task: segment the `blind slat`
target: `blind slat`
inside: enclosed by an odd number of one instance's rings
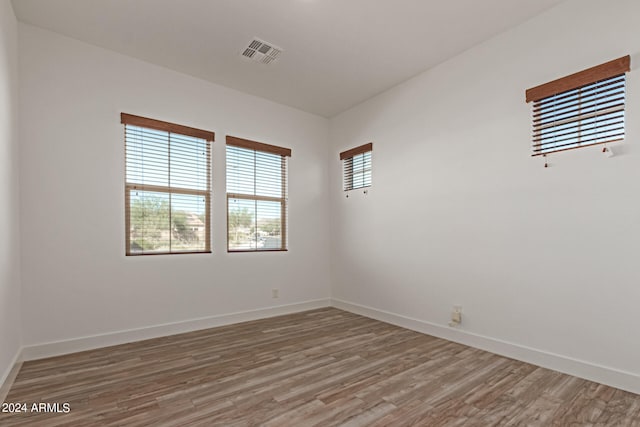
[[[609,132],[610,130],[612,128],[617,129],[625,122],[621,120],[616,122],[608,123],[597,126],[586,127],[580,130],[581,135],[596,133],[598,133],[593,131],[605,132]],[[556,140],[556,141],[563,137],[575,137],[577,130],[578,125],[570,128],[568,132],[551,134],[545,136],[534,138],[533,141],[534,143],[542,141]],[[605,129],[606,128],[610,128],[610,129]]]
[[[589,96],[594,92],[600,91],[601,89],[609,87],[611,90],[624,88],[624,76],[618,76],[618,77],[608,80],[590,85],[584,87],[583,92],[584,95]],[[574,89],[552,97],[550,97],[537,101],[536,106],[533,111],[536,112],[550,103],[554,103],[556,104],[565,102],[565,100],[570,100],[575,97],[578,92],[578,89]]]
[[[594,115],[611,110],[624,108],[624,96],[621,97],[612,97],[598,104],[594,104],[577,102],[571,106],[571,109],[564,108],[560,109],[550,109],[546,110],[535,118],[534,119],[534,123],[537,127],[560,119],[580,116],[591,113]]]
[[[557,149],[564,149],[570,146],[578,146],[593,145],[600,144],[608,142],[619,141],[624,137],[624,133],[619,133],[603,138],[598,138],[598,137],[586,139],[575,142],[571,142],[560,144],[551,144],[554,150]],[[534,152],[542,154],[544,152],[548,152],[548,147],[540,147],[538,148],[534,148]]]

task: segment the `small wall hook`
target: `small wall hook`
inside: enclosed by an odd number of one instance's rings
[[[602,153],[604,156],[609,158],[614,156],[614,153],[612,149],[606,146],[604,146],[602,150]]]

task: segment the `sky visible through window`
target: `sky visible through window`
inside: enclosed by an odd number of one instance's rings
[[[343,187],[345,191],[371,186],[372,154],[371,150],[363,153],[357,154],[352,157],[346,158],[342,161],[344,162],[343,167]]]
[[[554,151],[624,139],[625,75],[620,75],[607,80],[601,81],[539,100],[534,105],[534,154],[546,154]]]

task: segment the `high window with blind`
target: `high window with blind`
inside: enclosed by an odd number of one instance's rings
[[[623,140],[625,135],[625,86],[626,74],[630,69],[630,57],[626,56],[571,75],[527,90],[526,101],[533,102],[533,156],[541,155],[593,145],[602,144]]]
[[[356,189],[370,187],[372,182],[371,178],[372,166],[372,142],[340,153],[340,159],[343,163],[343,187],[344,191],[348,191]]]
[[[262,251],[287,251],[287,160],[291,155],[290,149],[275,146],[239,138],[226,136],[226,156],[228,252]]]
[[[126,255],[136,255],[210,252],[211,143],[214,139],[214,133],[162,121],[121,113],[121,121],[125,126],[125,197]]]

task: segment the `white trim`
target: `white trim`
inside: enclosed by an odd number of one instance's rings
[[[298,303],[212,316],[173,323],[128,330],[72,339],[25,346],[22,351],[22,357],[25,361],[38,359],[89,350],[143,340],[161,337],[215,327],[265,318],[305,311],[330,306],[330,299],[326,298]]]
[[[15,355],[12,361],[9,365],[6,371],[0,379],[0,403],[3,403],[22,365],[23,358],[22,355],[22,350],[18,350]]]
[[[568,357],[449,327],[334,298],[328,298],[299,303],[219,315],[173,323],[61,341],[25,346],[17,353],[11,366],[4,375],[4,380],[0,382],[0,402],[5,397],[15,378],[23,361],[55,356],[187,332],[320,308],[329,306],[416,331],[540,366],[635,393],[640,394],[640,375]]]
[[[634,393],[640,394],[640,375],[557,354],[552,353],[473,333],[466,331],[413,318],[338,299],[332,297],[331,305],[336,308],[440,338],[459,343],[546,368],[607,385]]]

